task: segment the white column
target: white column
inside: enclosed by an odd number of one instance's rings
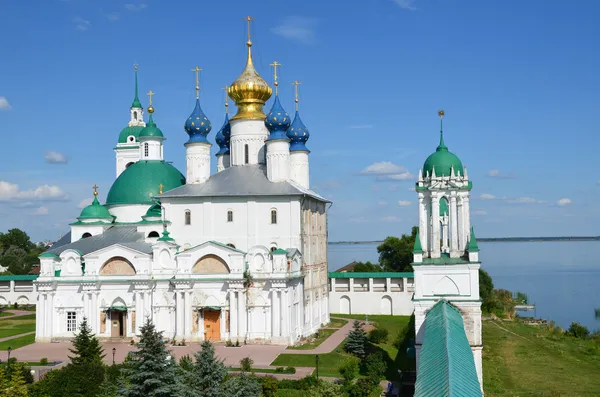
[[[186,183],[191,184],[204,183],[210,176],[210,149],[212,145],[209,143],[187,143],[183,145],[186,147]]]
[[[288,298],[287,289],[281,291],[281,334],[287,341],[289,338],[289,323],[288,325],[289,317],[289,305]]]
[[[182,318],[183,310],[183,301],[182,293],[180,290],[176,290],[176,330],[175,334],[176,338],[180,338],[183,337],[183,316]]]
[[[431,208],[432,215],[432,251],[431,249],[432,254],[431,256],[435,258],[440,258],[440,230],[439,207],[439,196],[432,196],[432,210]]]
[[[89,292],[85,290],[83,292],[83,317],[84,317],[88,320],[88,324],[90,324],[91,320],[89,314]],[[80,322],[84,319],[79,319],[79,323]]]
[[[186,316],[186,337],[188,340],[191,339],[192,327],[193,327],[192,323],[193,319],[192,312],[192,292],[193,291],[190,290],[186,291],[186,306],[185,310]]]
[[[54,304],[53,300],[54,296],[54,292],[52,292],[48,294],[48,298],[49,300],[47,309],[48,317],[48,324],[47,328],[49,332],[48,338],[49,337],[50,338],[53,336],[54,332],[54,324],[53,320],[54,314]]]
[[[247,317],[246,308],[245,295],[245,291],[241,290],[238,290],[238,316],[239,314],[238,321],[238,335],[243,341],[246,337],[246,335],[247,323],[246,325]]]
[[[448,221],[447,217],[443,217],[442,220],[442,247],[444,252],[447,252],[449,249],[449,239],[448,235],[449,229]]]
[[[427,207],[425,198],[423,193],[419,193],[419,235],[422,249],[425,251],[425,256],[428,256],[429,252],[428,243],[428,235],[429,231],[428,226],[429,222],[428,221]]]
[[[463,206],[464,222],[465,244],[465,248],[466,250],[468,240],[470,239],[471,222],[470,221],[470,205],[469,198],[468,194],[463,197]]]
[[[230,290],[229,293],[230,317],[230,339],[238,338],[238,316],[239,318],[237,306],[238,307],[236,298],[236,294],[234,290]]]
[[[45,328],[45,317],[46,313],[45,309],[45,305],[46,293],[39,293],[38,304],[36,308],[36,333],[38,338],[43,338],[45,334],[44,332]]]
[[[464,224],[463,201],[463,197],[458,195],[457,206],[457,226],[458,232],[457,230],[458,244],[458,250],[461,254],[466,249],[464,230]]]
[[[272,337],[277,339],[280,335],[280,328],[279,326],[281,318],[280,315],[280,305],[278,297],[278,290],[274,289],[272,292],[271,312],[272,330]]]
[[[96,335],[98,334],[99,330],[98,326],[99,322],[98,307],[97,301],[98,295],[98,291],[93,291],[92,294],[91,314],[92,318],[90,319],[90,323],[92,328],[92,332]]]
[[[458,218],[457,199],[454,191],[450,198],[450,202],[449,219],[451,231],[450,254],[451,257],[455,258],[460,256],[458,248],[458,223],[457,216]]]

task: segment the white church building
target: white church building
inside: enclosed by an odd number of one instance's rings
[[[199,95],[185,126],[189,139],[186,143],[186,176],[163,158],[164,135],[155,122],[151,91],[147,122],[138,96],[136,67],[135,98],[130,109],[130,121],[120,134],[116,148],[116,178],[103,205],[99,202],[95,186],[93,203],[82,211],[69,232],[40,257],[40,274],[35,283],[37,293],[36,341],[43,342],[72,337],[83,318],[87,318],[94,333],[104,338],[135,338],[148,317],[167,338],[188,341],[207,340],[258,343],[294,344],[329,321],[327,270],[327,210],[330,203],[309,188],[309,151],[305,145],[310,134],[299,117],[297,92],[295,116],[292,120],[282,107],[277,94],[277,75],[274,84],[276,92],[271,110],[266,116],[263,107],[272,94],[272,89],[254,69],[249,39],[246,65],[242,73],[228,88],[228,95],[237,105],[237,115],[225,120],[215,139],[220,149],[217,154],[217,172],[211,175],[211,144],[207,138],[212,127],[200,105]],[[196,73],[196,93],[200,89]]]

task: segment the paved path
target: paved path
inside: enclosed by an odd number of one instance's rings
[[[315,348],[314,349],[306,350],[286,349],[284,353],[291,354],[302,354],[309,355],[330,353],[339,346],[346,337],[351,330],[353,325],[353,320],[349,319],[343,319],[348,321],[344,326],[340,328],[328,338]]]
[[[14,314],[12,316],[4,317],[0,317],[0,321],[3,319],[13,319],[20,316],[35,314],[35,310],[34,312],[21,310],[6,310],[4,311],[10,313]]]
[[[32,334],[35,334],[35,331],[31,331],[26,333],[15,335],[3,338],[0,338],[0,342],[2,342],[13,339],[25,336]]]

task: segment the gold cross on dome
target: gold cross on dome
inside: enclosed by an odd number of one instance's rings
[[[295,87],[295,103],[296,111],[298,110],[299,96],[299,85],[302,83],[297,80],[292,83]]]
[[[164,188],[163,184],[160,184],[158,185],[159,189],[159,194],[163,194],[163,186]]]
[[[151,90],[150,90],[147,95],[149,96],[149,104],[151,107],[152,103],[152,98],[155,93]]]
[[[249,16],[248,16],[244,19],[247,21],[248,27],[248,42],[252,41],[251,40],[251,21],[254,20],[254,19]]]
[[[98,190],[98,186],[96,184],[93,186],[94,192],[94,196],[97,196],[98,195],[97,188]]]
[[[268,66],[272,66],[274,69],[274,78],[275,92],[277,96],[278,94],[278,81],[277,68],[278,66],[282,66],[282,64],[281,64],[276,61],[273,62],[273,63]]]
[[[226,85],[225,87],[221,88],[225,93],[225,102],[226,114],[228,114],[228,90],[229,86]]]
[[[203,69],[198,66],[196,66],[193,70],[192,68],[192,72],[195,72],[196,80],[196,87],[195,85],[196,93],[196,97],[199,98],[199,89],[200,91],[199,82],[199,72],[203,70]]]

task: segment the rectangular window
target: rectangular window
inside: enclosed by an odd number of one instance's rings
[[[77,329],[77,317],[76,312],[69,311],[68,313],[67,311],[67,332],[75,332]]]
[[[227,212],[227,222],[233,222],[233,213],[231,210]]]
[[[277,211],[273,209],[272,211],[271,209],[271,224],[277,224]]]
[[[191,225],[191,213],[188,209],[186,212],[185,210],[185,225]]]

